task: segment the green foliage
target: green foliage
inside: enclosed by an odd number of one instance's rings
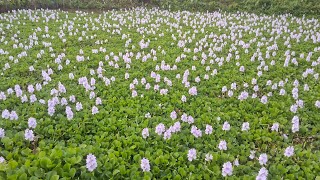
[[[151,2],[162,8],[176,10],[202,11],[214,11],[218,10],[231,11],[235,12],[236,11],[245,11],[257,13],[276,14],[290,13],[296,15],[304,15],[302,14],[311,15],[320,15],[320,4],[318,0],[154,0]]]
[[[320,15],[320,4],[318,0],[151,0],[148,4],[153,6],[157,6],[161,8],[175,10],[202,11],[215,11],[220,10],[236,12],[237,11],[244,11],[256,13],[277,14],[290,13],[294,15]],[[14,1],[6,0],[2,0],[0,3],[0,12],[16,9],[37,8],[47,8],[76,9],[89,9],[104,10],[113,9],[130,8],[138,5],[142,5],[142,2],[148,2],[150,1],[132,0],[12,0]]]
[[[15,9],[29,9],[44,8],[55,9],[59,8],[64,9],[84,9],[105,10],[113,9],[130,8],[136,6],[139,4],[139,0],[0,0],[0,12],[3,12]]]

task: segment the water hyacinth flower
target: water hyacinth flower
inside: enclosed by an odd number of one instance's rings
[[[290,107],[290,111],[293,113],[297,113],[298,107],[298,105],[294,104]]]
[[[241,93],[238,97],[239,100],[241,101],[246,100],[249,96],[248,92],[245,91],[241,92]]]
[[[196,150],[193,148],[188,151],[188,155],[187,156],[189,161],[192,161],[196,159]]]
[[[254,159],[255,157],[255,151],[253,150],[250,151],[250,156],[249,157],[250,159]]]
[[[264,167],[262,167],[259,171],[258,175],[256,176],[256,180],[267,180],[268,172],[268,170]]]
[[[261,101],[261,103],[266,104],[267,104],[268,100],[267,96],[262,96]]]
[[[10,117],[10,112],[6,109],[2,111],[2,118],[5,119],[9,119]]]
[[[125,73],[125,78],[126,80],[129,79],[130,76],[129,73]]]
[[[213,129],[212,126],[207,124],[207,126],[206,124],[205,134],[209,135],[212,134]]]
[[[62,93],[66,93],[66,89],[64,85],[60,82],[59,81],[58,88],[59,92]]]
[[[233,174],[233,170],[232,163],[228,161],[229,162],[224,163],[222,169],[222,174],[224,177],[229,176],[231,176]]]
[[[164,133],[163,136],[164,140],[167,140],[171,138],[172,134],[172,133],[171,129],[167,129]]]
[[[33,103],[37,101],[36,95],[32,94],[30,97],[30,103]]]
[[[279,123],[273,123],[272,127],[271,128],[272,131],[274,131],[278,132],[279,128]]]
[[[228,91],[228,90],[226,86],[223,86],[221,90],[222,93],[224,93]]]
[[[230,128],[230,124],[226,121],[227,122],[224,122],[222,129],[222,130],[227,131],[229,131],[231,127]]]
[[[136,98],[138,94],[136,90],[132,90],[132,95],[133,99],[135,96]]]
[[[318,108],[320,108],[320,101],[318,99],[315,103],[315,106]]]
[[[28,101],[28,99],[26,95],[22,95],[24,96],[21,96],[21,103],[29,102]]]
[[[233,95],[233,91],[231,90],[229,90],[227,94],[229,96],[227,97],[232,97]]]
[[[181,100],[182,102],[186,102],[187,100],[185,95],[182,95]]]
[[[162,135],[163,132],[165,132],[165,125],[161,123],[157,125],[155,129],[155,133],[159,135]]]
[[[189,94],[193,96],[197,95],[197,89],[194,85],[193,87],[189,89]]]
[[[150,170],[150,163],[148,159],[147,158],[143,158],[141,161],[140,166],[143,172],[149,172]]]
[[[93,106],[92,109],[92,115],[96,115],[95,114],[99,113],[99,111],[97,107],[95,106]]]
[[[0,163],[4,163],[5,161],[4,157],[0,156]]]
[[[188,116],[188,117],[186,122],[190,124],[194,123],[194,118],[192,116]]]
[[[74,79],[74,74],[73,73],[69,73],[69,79]]]
[[[197,138],[201,137],[202,135],[202,134],[201,130],[197,128],[197,127],[193,125],[191,129],[191,133]]]
[[[18,116],[16,112],[17,111],[11,111],[10,116],[9,114],[9,119],[12,120],[18,120]]]
[[[69,120],[73,119],[74,113],[73,115],[72,109],[68,106],[66,106],[66,111],[65,109],[67,116],[68,121]]]
[[[31,117],[28,119],[28,127],[30,128],[34,128],[32,129],[36,128],[37,123],[35,118]]]
[[[102,103],[102,101],[100,97],[97,97],[95,102],[97,106],[98,105],[101,105]]]
[[[34,92],[34,88],[33,85],[28,85],[27,90],[28,88],[28,92],[32,94]]]
[[[34,140],[34,134],[32,130],[26,129],[25,131],[25,135],[24,133],[25,140],[32,141]]]
[[[184,112],[181,116],[181,120],[184,122],[188,122],[188,115],[185,113]]]
[[[233,163],[235,166],[239,166],[240,165],[239,162],[238,158],[236,158]]]
[[[95,96],[95,92],[91,91],[89,97],[91,99],[93,99]]]
[[[31,72],[35,70],[33,66],[30,66],[29,69],[30,73]]]
[[[219,149],[222,150],[227,150],[227,142],[225,140],[221,140],[218,146]]]
[[[240,72],[244,72],[245,70],[244,66],[241,66],[239,69]]]
[[[177,119],[177,113],[174,111],[173,110],[170,114],[170,118],[173,120]]]
[[[282,136],[286,141],[288,138],[287,134],[283,134]]]
[[[251,97],[253,99],[257,98],[257,94],[255,93],[253,93]]]
[[[168,89],[160,89],[160,95],[166,95],[168,93]]]
[[[177,122],[175,122],[173,126],[169,128],[172,128],[172,130],[171,130],[173,133],[178,132],[182,131],[181,130],[181,125],[179,121]]]
[[[242,129],[240,130],[244,131],[248,131],[250,128],[250,127],[248,122],[244,122],[242,125]]]
[[[279,95],[283,96],[287,93],[286,92],[284,89],[280,89]]]
[[[89,169],[87,170],[91,172],[93,171],[97,168],[97,164],[96,157],[92,154],[91,153],[87,155],[86,162],[86,168]]]
[[[42,105],[46,104],[46,103],[44,99],[39,99],[39,103],[44,104]]]
[[[213,158],[212,154],[208,153],[205,155],[205,161],[211,161]]]
[[[145,114],[145,118],[151,118],[151,116],[150,112],[149,112]]]
[[[145,140],[149,135],[149,129],[148,128],[144,128],[142,131],[142,135]]]
[[[294,116],[292,119],[292,132],[294,133],[299,131],[299,117],[298,116]]]
[[[294,147],[292,146],[290,146],[286,148],[284,154],[284,156],[289,157],[293,156],[294,154]]]
[[[73,103],[75,103],[76,99],[74,95],[72,95],[69,97],[69,101]]]
[[[83,109],[82,104],[81,102],[77,102],[76,105],[76,111],[79,111]]]
[[[4,138],[5,136],[5,130],[2,128],[0,128],[0,138]]]
[[[259,161],[260,165],[266,165],[266,164],[268,160],[267,154],[264,153],[259,156]]]
[[[4,92],[0,92],[0,100],[6,100],[7,99],[5,93]]]

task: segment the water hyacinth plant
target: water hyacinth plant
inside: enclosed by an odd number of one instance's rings
[[[70,12],[59,10],[19,10],[0,14],[0,153],[0,179],[221,179],[225,178],[242,179],[320,179],[320,142],[319,138],[320,124],[320,87],[319,83],[320,49],[320,24],[317,18],[296,17],[289,14],[268,16],[245,13],[210,12],[202,13],[183,11],[174,12],[155,8],[136,8],[96,13],[90,13],[82,11]]]

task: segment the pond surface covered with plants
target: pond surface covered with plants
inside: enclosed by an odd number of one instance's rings
[[[0,14],[0,165],[0,179],[158,179],[320,179],[320,87],[319,83],[320,63],[320,20],[288,15],[272,16],[243,13],[214,12],[210,13],[193,13],[185,11],[174,12],[156,9],[137,8],[128,10],[110,11],[104,13],[70,12],[55,10],[21,10]]]

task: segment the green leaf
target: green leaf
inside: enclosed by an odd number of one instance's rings
[[[37,178],[42,178],[44,175],[44,170],[40,168],[36,170],[34,174],[35,174],[35,176],[39,177]]]
[[[23,173],[23,174],[19,176],[19,180],[27,180],[28,178],[26,173]]]
[[[18,163],[14,160],[10,160],[8,164],[11,169],[15,169],[18,165]]]
[[[48,172],[46,176],[46,180],[50,180],[51,177],[57,174],[57,172],[55,171],[51,171],[49,172]]]
[[[178,170],[179,174],[183,177],[185,177],[187,173],[186,172],[183,168],[179,167],[181,168],[178,168]]]
[[[71,167],[72,166],[68,163],[67,163],[63,166],[63,170],[66,172],[69,172]]]
[[[119,168],[120,172],[122,175],[126,174],[126,170],[125,165],[120,165]]]
[[[76,173],[76,169],[75,168],[71,168],[69,173],[70,177],[74,177]]]
[[[59,180],[59,175],[54,175],[49,179],[52,180]]]
[[[120,170],[116,169],[113,171],[113,174],[114,176],[118,174],[119,172],[120,174]]]
[[[49,158],[45,157],[44,157],[40,159],[40,166],[43,168],[48,168],[52,166],[52,162]]]

